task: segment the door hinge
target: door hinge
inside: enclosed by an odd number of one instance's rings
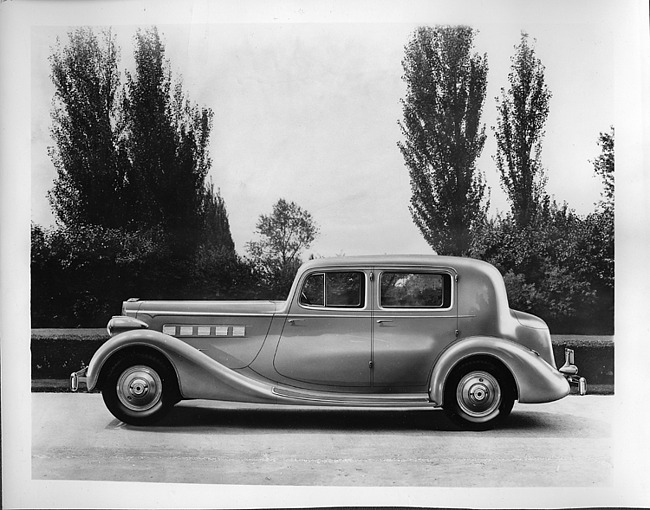
[[[369,367],[371,370],[374,366],[374,363],[371,359],[369,362]]]
[[[372,272],[369,273],[369,278],[371,282],[374,280],[374,273]]]
[[[458,338],[459,336],[459,331],[457,328],[455,331],[455,337]]]

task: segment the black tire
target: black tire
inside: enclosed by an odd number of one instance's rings
[[[103,400],[109,411],[118,419],[125,423],[133,425],[147,425],[155,423],[163,417],[179,399],[178,384],[172,367],[157,356],[147,353],[141,353],[136,355],[124,355],[109,367],[102,389]]]
[[[453,370],[445,385],[443,408],[454,423],[464,430],[487,430],[503,423],[512,410],[515,398],[515,383],[510,373],[497,362],[482,360],[470,360],[463,363]]]

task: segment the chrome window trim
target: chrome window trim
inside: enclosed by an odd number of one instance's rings
[[[431,312],[447,312],[454,309],[456,293],[456,278],[457,273],[451,268],[433,268],[411,267],[390,267],[382,266],[382,268],[378,269],[376,289],[375,297],[378,311],[384,311],[388,314],[398,311],[403,312],[427,312],[431,314]],[[391,273],[415,273],[444,274],[449,276],[451,285],[450,294],[450,307],[385,307],[381,305],[381,279],[386,272]],[[436,314],[428,316],[442,317]],[[405,317],[401,314],[395,317]],[[456,314],[449,317],[456,318]]]
[[[372,271],[368,269],[337,267],[335,268],[319,268],[305,273],[302,277],[297,288],[295,299],[295,303],[302,309],[312,311],[320,311],[324,312],[329,311],[342,311],[359,312],[363,311],[370,312],[369,304],[371,300],[369,280],[369,273]],[[302,290],[307,280],[314,274],[341,273],[341,272],[350,273],[361,273],[364,277],[364,307],[353,306],[341,307],[333,307],[322,305],[308,305],[301,303],[301,298]],[[338,316],[332,315],[330,317],[350,317],[354,315],[352,313]],[[318,315],[313,315],[313,317],[322,317],[327,316],[326,312]],[[307,315],[299,314],[302,317],[307,317]],[[288,318],[293,314],[289,313]],[[362,316],[367,318],[367,315]]]

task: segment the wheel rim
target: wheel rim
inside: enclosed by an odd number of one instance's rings
[[[465,375],[459,382],[456,395],[458,404],[460,408],[467,416],[470,420],[479,422],[488,420],[497,413],[502,399],[501,389],[497,380],[492,374],[482,371],[474,371]]]
[[[120,402],[127,408],[133,411],[142,412],[152,409],[161,400],[162,394],[162,382],[157,372],[149,367],[141,365],[128,368],[121,374],[117,382],[117,395]]]

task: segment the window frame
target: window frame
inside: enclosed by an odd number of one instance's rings
[[[354,311],[367,310],[370,301],[368,293],[370,287],[368,277],[368,271],[356,268],[341,268],[331,269],[316,269],[306,274],[301,281],[296,301],[301,308],[311,310],[341,310]],[[327,283],[326,274],[331,274],[333,273],[356,273],[361,275],[360,283],[363,287],[360,293],[363,302],[359,305],[339,305],[333,306],[327,304]],[[323,285],[323,305],[315,304],[307,304],[302,301],[303,290],[308,280],[315,275],[322,275],[324,280]]]
[[[425,311],[429,312],[448,311],[454,309],[455,295],[455,273],[447,269],[411,268],[383,268],[378,271],[376,286],[376,294],[378,310],[390,312],[401,311]],[[382,280],[385,273],[394,274],[419,274],[438,275],[443,277],[443,301],[441,306],[382,306]],[[448,279],[449,290],[448,295],[448,306],[445,306],[445,280]]]

